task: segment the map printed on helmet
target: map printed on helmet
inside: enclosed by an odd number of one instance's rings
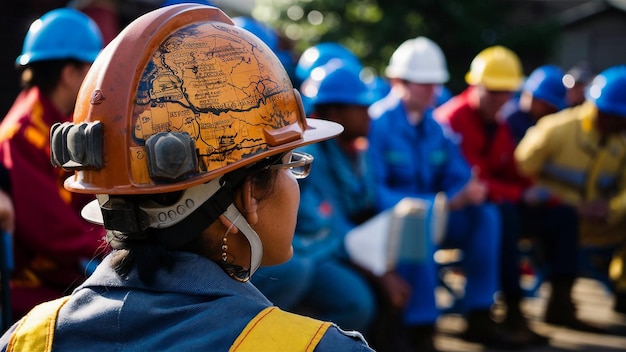
[[[297,122],[298,105],[293,100],[293,90],[288,75],[279,76],[270,74],[280,69],[271,65],[280,65],[270,49],[247,32],[232,26],[226,26],[216,22],[203,22],[189,25],[176,31],[161,43],[146,65],[139,83],[133,116],[134,122],[133,140],[136,144],[132,167],[134,176],[149,182],[149,176],[144,172],[143,147],[145,140],[156,133],[169,131],[186,132],[194,139],[200,171],[211,171],[268,149],[263,130],[275,130]]]
[[[123,29],[102,51],[93,63],[81,85],[71,123],[53,127],[51,134],[51,160],[55,166],[76,172],[63,183],[66,189],[80,193],[103,194],[146,194],[174,192],[198,185],[305,145],[331,138],[342,132],[342,125],[319,118],[307,119],[299,92],[294,88],[287,72],[274,52],[259,38],[244,28],[238,27],[218,8],[193,4],[182,4],[164,7],[140,16]]]

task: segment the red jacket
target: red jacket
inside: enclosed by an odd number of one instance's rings
[[[15,213],[14,252],[15,270],[11,280],[11,298],[15,319],[38,302],[58,297],[74,287],[85,279],[84,271],[81,267],[81,261],[96,257],[104,235],[104,229],[83,220],[80,216],[80,210],[93,196],[70,193],[62,187],[64,179],[70,174],[52,166],[50,159],[49,129],[53,123],[68,121],[36,87],[21,93],[0,125],[0,160],[8,170]]]
[[[476,169],[479,178],[487,183],[489,199],[496,203],[506,201],[515,202],[520,200],[524,189],[530,185],[530,180],[520,175],[517,169],[514,157],[515,141],[508,126],[504,121],[498,122],[491,126],[484,122],[479,115],[477,110],[473,108],[469,102],[469,92],[474,88],[470,87],[441,106],[434,111],[434,118],[449,131],[459,143],[463,154],[468,162]]]

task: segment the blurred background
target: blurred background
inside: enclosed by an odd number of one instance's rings
[[[291,51],[296,58],[309,46],[326,41],[338,42],[349,48],[376,73],[382,73],[392,53],[398,45],[407,39],[422,35],[431,38],[441,46],[447,58],[451,79],[447,86],[454,94],[466,87],[463,79],[473,57],[485,47],[497,44],[507,46],[521,57],[526,75],[538,66],[547,63],[555,64],[566,70],[581,62],[586,62],[593,72],[598,72],[610,66],[626,62],[626,0],[210,0],[230,16],[248,16],[269,24],[282,36],[280,46]],[[0,39],[4,47],[0,54],[0,116],[4,116],[19,90],[19,78],[14,66],[15,58],[20,54],[23,39],[32,21],[51,9],[68,5],[89,11],[97,7],[100,19],[112,25],[108,28],[122,28],[136,17],[160,6],[164,0],[4,0],[4,8],[0,13]],[[116,33],[104,33],[107,41]]]

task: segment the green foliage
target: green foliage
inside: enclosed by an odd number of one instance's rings
[[[253,16],[272,25],[296,42],[295,50],[299,53],[312,45],[325,41],[339,42],[353,51],[362,61],[364,65],[373,67],[378,73],[382,73],[394,50],[404,41],[421,35],[429,37],[441,46],[447,58],[451,79],[448,85],[455,93],[465,88],[464,76],[473,57],[481,50],[492,45],[505,45],[519,54],[527,72],[549,58],[557,38],[557,27],[552,23],[530,22],[512,25],[510,20],[516,1],[489,0],[258,0]]]

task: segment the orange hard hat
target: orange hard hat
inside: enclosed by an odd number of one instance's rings
[[[274,53],[258,37],[238,27],[218,8],[195,4],[184,4],[161,8],[141,16],[125,28],[98,56],[82,84],[75,109],[73,123],[54,125],[51,132],[52,164],[76,171],[74,175],[66,180],[65,187],[70,191],[95,194],[149,194],[176,191],[207,182],[231,171],[294,148],[335,136],[343,130],[340,125],[324,120],[306,118],[299,93],[294,89],[287,73]]]
[[[155,240],[170,248],[180,248],[195,238],[222,214],[236,225],[249,241],[251,250],[250,268],[239,278],[240,273],[227,270],[231,276],[245,281],[260,266],[263,250],[260,238],[233,204],[233,191],[252,170],[266,168],[282,154],[298,147],[333,137],[343,130],[342,126],[330,121],[306,118],[300,96],[278,58],[262,40],[246,30],[238,27],[219,9],[206,5],[182,4],[159,8],[138,18],[126,27],[96,58],[79,91],[73,122],[54,125],[51,129],[51,158],[54,165],[75,171],[74,175],[65,181],[65,188],[74,192],[96,194],[97,198],[83,209],[82,215],[90,221],[103,224],[108,229],[107,240],[114,248],[123,248],[131,240]],[[155,202],[150,194],[182,194],[173,202]]]

